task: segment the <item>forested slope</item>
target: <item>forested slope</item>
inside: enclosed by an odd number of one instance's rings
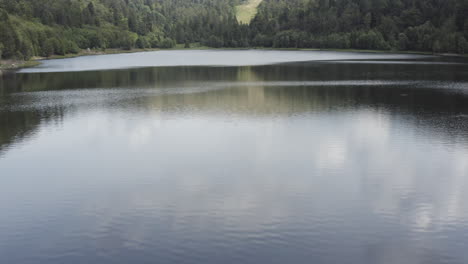
[[[80,49],[95,48],[169,48],[178,43],[203,42],[207,45],[216,46],[237,46],[241,31],[236,19],[233,6],[235,0],[79,0],[0,0],[0,50],[3,58],[17,57],[27,59],[34,55],[47,56],[55,54],[77,53]]]
[[[281,47],[346,48],[389,50],[409,50],[463,53],[468,50],[468,0],[264,0],[251,24],[251,36],[255,37],[253,45]]]
[[[211,47],[262,47],[293,48],[346,48],[368,49],[464,53],[468,51],[468,0],[264,0],[258,8],[258,12],[249,25],[240,25],[236,19],[235,6],[242,4],[244,0],[0,0],[0,57],[7,58],[28,59],[32,56],[49,56],[53,54],[77,53],[82,49],[131,48],[171,48],[177,43],[189,45],[195,41]]]

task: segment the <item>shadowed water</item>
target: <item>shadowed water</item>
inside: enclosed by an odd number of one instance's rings
[[[311,263],[434,264],[443,263],[462,264],[468,262],[468,114],[468,66],[464,59],[387,54],[385,58],[352,53],[303,52],[314,61],[273,64],[278,56],[288,57],[290,52],[275,52],[273,58],[263,52],[238,52],[238,56],[257,55],[267,65],[207,66],[188,59],[184,64],[197,66],[147,67],[114,70],[106,68],[106,56],[87,57],[71,60],[50,61],[37,70],[45,72],[8,74],[0,77],[0,263]],[[234,53],[196,51],[199,56],[230,56]],[[97,60],[102,70],[96,71],[87,67]],[[136,67],[141,54],[129,55]]]

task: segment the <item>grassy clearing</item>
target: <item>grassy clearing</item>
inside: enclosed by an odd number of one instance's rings
[[[247,0],[244,4],[236,6],[236,12],[237,20],[241,23],[245,24],[249,24],[252,19],[253,19],[257,12],[257,8],[263,0]]]

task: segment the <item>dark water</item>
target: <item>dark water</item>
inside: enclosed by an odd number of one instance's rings
[[[195,61],[188,52],[184,64],[197,66],[173,66],[173,61],[158,61],[159,66],[115,70],[116,64],[106,66],[105,56],[47,62],[38,72],[7,74],[0,77],[0,263],[204,263],[292,263],[409,264],[468,263],[468,63],[462,59],[418,56],[351,54],[305,52],[311,61],[317,53],[317,61],[250,66],[203,66],[198,51]],[[257,56],[257,64],[267,64],[293,53],[235,52],[207,53],[221,62],[233,56]],[[136,67],[142,54],[128,55],[129,65]]]

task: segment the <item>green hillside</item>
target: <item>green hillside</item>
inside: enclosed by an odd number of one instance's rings
[[[45,56],[71,54],[89,49],[96,51],[107,49],[120,49],[171,48],[177,45],[189,47],[192,42],[215,48],[228,47],[318,48],[390,50],[395,51],[418,51],[442,53],[464,53],[468,51],[468,0],[250,0],[243,2],[236,0],[0,0],[0,57],[4,59],[28,59],[34,56]]]
[[[250,35],[254,36],[253,45],[258,46],[311,48],[366,49],[381,50],[412,51],[463,53],[468,52],[468,0],[264,0],[259,7],[257,14],[250,24]]]
[[[188,0],[0,0],[0,57],[7,58],[28,59],[33,56],[49,56],[55,54],[61,55],[71,53],[76,53],[82,49],[96,49],[119,48],[123,49],[144,48],[172,48],[178,43],[187,43],[200,42],[205,45],[216,46],[236,46],[242,36],[235,16],[234,5],[235,0],[200,0],[196,1]]]

